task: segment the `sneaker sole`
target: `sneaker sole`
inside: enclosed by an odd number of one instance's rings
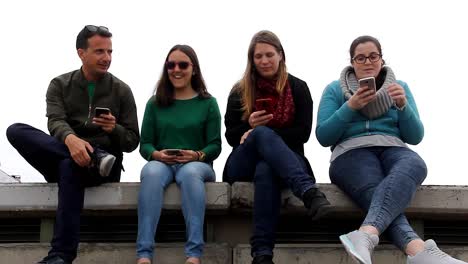
[[[101,161],[101,165],[105,165],[100,167],[99,172],[102,177],[106,177],[109,176],[113,166],[116,159],[116,157],[112,155],[108,155]]]
[[[346,235],[341,235],[339,238],[345,249],[351,257],[356,263],[363,264],[372,264],[370,263],[366,263],[363,258],[359,255],[355,249],[353,244],[352,243],[348,238]]]

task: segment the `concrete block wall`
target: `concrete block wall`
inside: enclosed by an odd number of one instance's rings
[[[341,245],[336,244],[326,245],[303,245],[299,244],[291,245],[286,245],[277,245],[275,249],[275,255],[273,261],[278,264],[356,264],[343,249]],[[389,245],[383,245],[376,248],[373,255],[373,263],[380,264],[406,264],[407,257],[393,246]],[[245,264],[251,262],[250,251],[250,245],[237,245],[233,251],[233,264]],[[468,247],[442,247],[443,250],[453,256],[460,259],[468,260]]]
[[[251,231],[251,219],[254,186],[250,183],[236,183],[231,186],[225,183],[206,183],[207,210],[206,215],[206,229],[207,245],[202,263],[223,263],[250,263],[250,248],[248,244]],[[57,202],[57,186],[53,184],[0,184],[0,218],[31,218],[42,219],[41,230],[41,241],[48,242],[51,238],[54,214]],[[419,189],[407,211],[412,224],[420,235],[424,236],[424,222],[433,219],[446,219],[468,220],[468,186],[424,186]],[[140,183],[115,183],[87,189],[83,214],[91,214],[95,216],[120,215],[136,215],[138,189]],[[337,244],[287,244],[277,244],[275,251],[275,263],[319,263],[323,264],[352,263],[341,246]],[[135,243],[90,243],[81,245],[78,259],[74,263],[135,263]],[[48,243],[23,243],[21,244],[0,244],[0,263],[34,263],[48,252]],[[333,205],[333,211],[329,219],[345,219],[362,216],[362,211],[335,186],[331,184],[323,184],[319,185]],[[157,243],[155,263],[183,263],[184,259],[183,243]],[[302,202],[287,189],[282,196],[282,216],[288,218],[303,217],[305,213]],[[382,245],[376,250],[374,262],[381,264],[394,263],[405,263],[405,256],[392,245]],[[165,192],[164,210],[179,212],[181,203],[179,190],[174,183]],[[468,247],[444,245],[443,247],[447,252],[468,262]]]
[[[135,244],[129,243],[110,244],[104,243],[91,243],[93,244],[81,243],[79,249],[78,256],[73,264],[136,264],[135,249]],[[30,244],[0,244],[0,263],[5,264],[9,263],[22,264],[29,264],[37,262],[47,255],[49,248],[49,243],[32,243]],[[184,243],[166,243],[156,245],[153,263],[182,264],[185,262],[184,248]],[[225,244],[206,244],[203,259],[203,264],[232,264],[232,248]]]

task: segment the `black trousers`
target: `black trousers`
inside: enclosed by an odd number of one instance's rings
[[[58,183],[58,204],[53,238],[51,242],[51,249],[49,252],[49,257],[57,255],[70,262],[76,258],[79,239],[80,217],[84,201],[84,191],[86,187],[99,185],[106,182],[118,182],[120,178],[122,158],[119,154],[109,177],[101,177],[89,169],[78,166],[73,160],[66,145],[54,137],[47,134],[40,130],[26,124],[17,123],[10,126],[7,130],[7,137],[10,142],[25,159],[29,163],[42,174],[49,183]]]

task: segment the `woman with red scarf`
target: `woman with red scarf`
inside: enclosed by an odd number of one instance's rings
[[[304,155],[304,143],[308,141],[311,132],[313,104],[307,83],[289,74],[286,69],[284,50],[278,37],[270,31],[260,31],[252,37],[248,52],[248,62],[243,78],[235,84],[229,96],[225,120],[227,141],[234,148],[225,165],[223,180],[231,184],[237,181],[250,181],[254,183],[253,233],[250,240],[253,264],[271,264],[281,201],[281,189],[290,188],[295,195],[303,201],[309,215],[314,219],[321,218],[330,208],[330,204],[323,193],[316,188],[314,176],[309,163]]]

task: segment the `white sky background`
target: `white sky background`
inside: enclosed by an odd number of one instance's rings
[[[20,0],[0,2],[1,51],[0,70],[1,81],[0,112],[0,168],[10,174],[21,174],[23,182],[43,182],[43,177],[28,164],[7,141],[4,130],[14,122],[27,123],[45,131],[47,127],[45,96],[50,80],[59,75],[79,68],[81,64],[75,49],[76,36],[85,24],[106,25],[113,34],[113,60],[110,72],[130,85],[133,91],[138,109],[140,128],[145,105],[160,75],[167,52],[174,44],[190,44],[197,52],[209,92],[217,98],[221,113],[224,117],[228,94],[233,84],[241,77],[246,65],[248,45],[253,34],[262,29],[268,29],[276,33],[281,40],[285,50],[289,72],[307,82],[314,101],[314,130],[320,97],[325,86],[338,78],[342,69],[349,64],[348,46],[356,36],[367,34],[377,37],[382,43],[384,58],[394,71],[397,78],[407,82],[415,97],[425,129],[425,139],[417,146],[413,147],[426,161],[430,172],[424,184],[447,184],[468,185],[466,166],[467,88],[465,79],[467,75],[468,47],[467,31],[468,17],[464,1],[360,1],[275,1],[210,1],[206,0],[184,1],[74,1],[47,1]],[[328,173],[330,150],[319,145],[313,132],[306,146],[306,154],[314,170],[318,182],[329,182]],[[140,168],[146,163],[137,150],[125,156],[124,165],[127,171],[122,174],[122,181],[139,181]],[[222,155],[215,162],[216,179],[220,182],[223,167],[231,148],[224,139],[224,126]]]

